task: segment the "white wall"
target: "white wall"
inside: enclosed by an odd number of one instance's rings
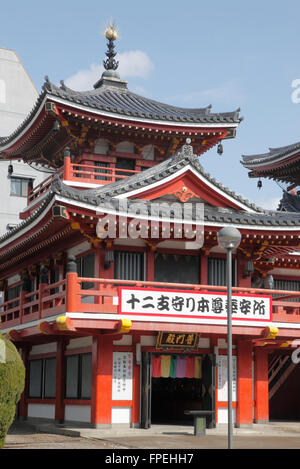
[[[29,76],[16,52],[8,49],[0,48],[0,137],[8,136],[16,130],[22,123],[33,108],[38,97],[38,92],[34,84]],[[1,200],[0,209],[0,235],[6,231],[8,224],[13,225],[20,223],[19,214],[27,205],[27,197],[10,196],[10,179],[8,176],[8,168],[9,162],[4,161],[0,161],[0,196]],[[34,179],[34,186],[38,185],[47,175],[41,172],[31,169],[28,165],[21,162],[12,162],[14,169],[14,176],[24,177]]]
[[[6,49],[0,48],[0,136],[8,136],[21,124],[33,107],[38,97],[38,92],[34,84],[25,69],[20,59],[15,51]]]

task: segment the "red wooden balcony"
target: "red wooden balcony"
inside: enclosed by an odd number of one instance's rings
[[[202,291],[226,292],[226,287],[205,285],[168,283],[144,281],[132,281],[111,279],[79,278],[76,273],[67,274],[67,279],[49,285],[41,284],[38,290],[29,293],[21,292],[20,296],[0,304],[0,329],[9,329],[19,325],[41,320],[52,316],[61,315],[67,312],[72,313],[106,313],[116,314],[118,310],[117,300],[112,298],[118,298],[119,286],[132,287],[170,289]],[[272,322],[293,323],[300,323],[300,292],[233,287],[233,293],[253,294],[265,296],[269,294],[273,296]],[[293,298],[294,302],[288,301]]]
[[[49,191],[53,182],[54,177],[58,175],[60,179],[71,186],[77,187],[83,189],[89,188],[94,186],[105,185],[109,184],[140,172],[141,170],[141,166],[137,165],[135,170],[124,169],[116,168],[114,163],[107,166],[103,163],[99,166],[93,161],[84,164],[72,163],[70,157],[64,157],[64,167],[59,169],[33,188],[28,190],[27,201],[27,206],[20,215],[21,220],[25,218],[32,213],[42,201],[44,197]],[[147,161],[142,164],[148,168],[154,164],[152,161],[148,162]]]

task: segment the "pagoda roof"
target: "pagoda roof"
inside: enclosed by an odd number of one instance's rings
[[[76,91],[69,88],[61,80],[61,86],[59,87],[50,82],[49,78],[46,77],[42,90],[32,110],[23,122],[11,135],[0,137],[0,150],[4,149],[20,135],[31,124],[41,107],[47,99],[76,108],[80,111],[86,111],[117,119],[129,119],[132,121],[167,124],[174,126],[209,127],[220,127],[231,128],[235,127],[240,123],[242,119],[239,115],[240,109],[231,112],[215,113],[211,113],[211,105],[201,108],[182,108],[166,104],[144,97],[138,95],[130,91],[127,87],[127,83],[120,79],[111,77],[101,80],[100,86],[93,90],[85,91]]]
[[[9,259],[18,252],[21,257],[26,250],[23,246],[34,243],[40,244],[40,236],[45,235],[45,228],[53,222],[53,231],[55,226],[51,213],[55,205],[64,206],[71,217],[76,213],[103,214],[112,214],[124,216],[123,209],[125,203],[127,210],[125,215],[131,219],[131,207],[133,218],[144,218],[148,219],[157,216],[159,220],[175,221],[177,215],[176,210],[170,213],[170,218],[164,218],[163,209],[158,208],[158,213],[153,213],[153,201],[165,201],[163,199],[144,200],[141,192],[141,198],[131,198],[134,191],[142,189],[155,183],[159,186],[172,175],[176,174],[181,177],[185,170],[189,172],[196,172],[210,184],[210,190],[226,192],[229,200],[233,199],[240,203],[240,209],[231,206],[221,207],[202,201],[204,210],[204,220],[199,220],[199,213],[197,213],[196,203],[191,204],[192,210],[190,215],[185,213],[185,221],[189,216],[192,223],[197,225],[202,224],[207,227],[218,228],[229,225],[253,234],[260,233],[268,233],[269,237],[277,235],[290,233],[300,235],[300,213],[285,211],[271,211],[260,208],[242,198],[220,184],[204,171],[190,145],[184,145],[181,150],[171,158],[156,166],[117,182],[109,185],[87,190],[78,189],[70,187],[61,181],[58,177],[54,180],[51,189],[37,210],[13,229],[0,237],[0,259]],[[66,235],[70,222],[67,217],[61,220],[62,236]],[[142,203],[147,212],[140,216],[135,213],[137,203]],[[293,251],[294,247],[286,246],[285,251]],[[45,226],[43,220],[49,220]]]
[[[296,186],[300,181],[298,173],[300,162],[300,141],[292,144],[275,148],[269,148],[269,152],[260,154],[248,155],[242,155],[242,162],[243,166],[250,170],[249,177],[269,177],[280,181],[294,183]]]
[[[292,193],[289,192],[284,190],[282,198],[279,203],[279,210],[285,211],[288,212],[296,212],[300,213],[300,195]]]
[[[83,201],[92,201],[95,205],[104,199],[108,199],[116,197],[123,197],[125,195],[129,197],[141,193],[151,185],[159,183],[163,183],[164,179],[168,178],[182,170],[186,169],[190,167],[210,185],[216,190],[222,193],[228,198],[232,199],[241,209],[252,212],[264,212],[265,210],[231,190],[218,181],[205,171],[199,161],[199,157],[193,152],[193,147],[186,143],[177,153],[170,158],[152,167],[133,175],[110,184],[91,189],[88,189],[83,191],[69,186],[65,184],[58,178],[54,189],[63,195]]]
[[[127,87],[127,83],[119,78],[111,78],[103,80],[101,86],[91,91],[75,91],[67,88],[62,81],[60,88],[46,81],[44,88],[53,96],[64,99],[83,106],[123,116],[135,117],[145,119],[196,124],[204,123],[215,124],[226,123],[224,124],[240,123],[241,119],[239,115],[240,108],[233,112],[217,113],[211,113],[211,105],[203,108],[184,108],[173,106],[140,96],[130,91]]]

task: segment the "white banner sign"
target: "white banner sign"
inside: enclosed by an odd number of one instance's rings
[[[218,377],[218,387],[217,385],[218,393],[218,401],[228,402],[228,378],[227,373],[228,375],[227,362],[227,356],[219,356],[217,363],[218,369],[217,367]],[[236,378],[237,374],[236,367],[237,362],[236,361],[236,356],[232,356],[232,402],[236,402],[237,399],[236,394],[237,389],[236,384]]]
[[[226,292],[214,293],[216,292],[199,292],[183,290],[168,290],[120,287],[119,290],[119,314],[134,316],[147,316],[195,318],[220,319],[227,319],[227,296]],[[271,321],[272,298],[267,296],[232,294],[232,320],[259,321]]]
[[[133,365],[133,352],[113,352],[113,369],[112,396],[112,400],[132,400],[132,387]]]

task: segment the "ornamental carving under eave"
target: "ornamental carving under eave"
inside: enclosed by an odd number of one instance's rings
[[[185,185],[181,188],[182,189],[172,193],[180,202],[184,203],[194,197],[199,198],[199,196],[193,192],[189,190],[188,189]]]

